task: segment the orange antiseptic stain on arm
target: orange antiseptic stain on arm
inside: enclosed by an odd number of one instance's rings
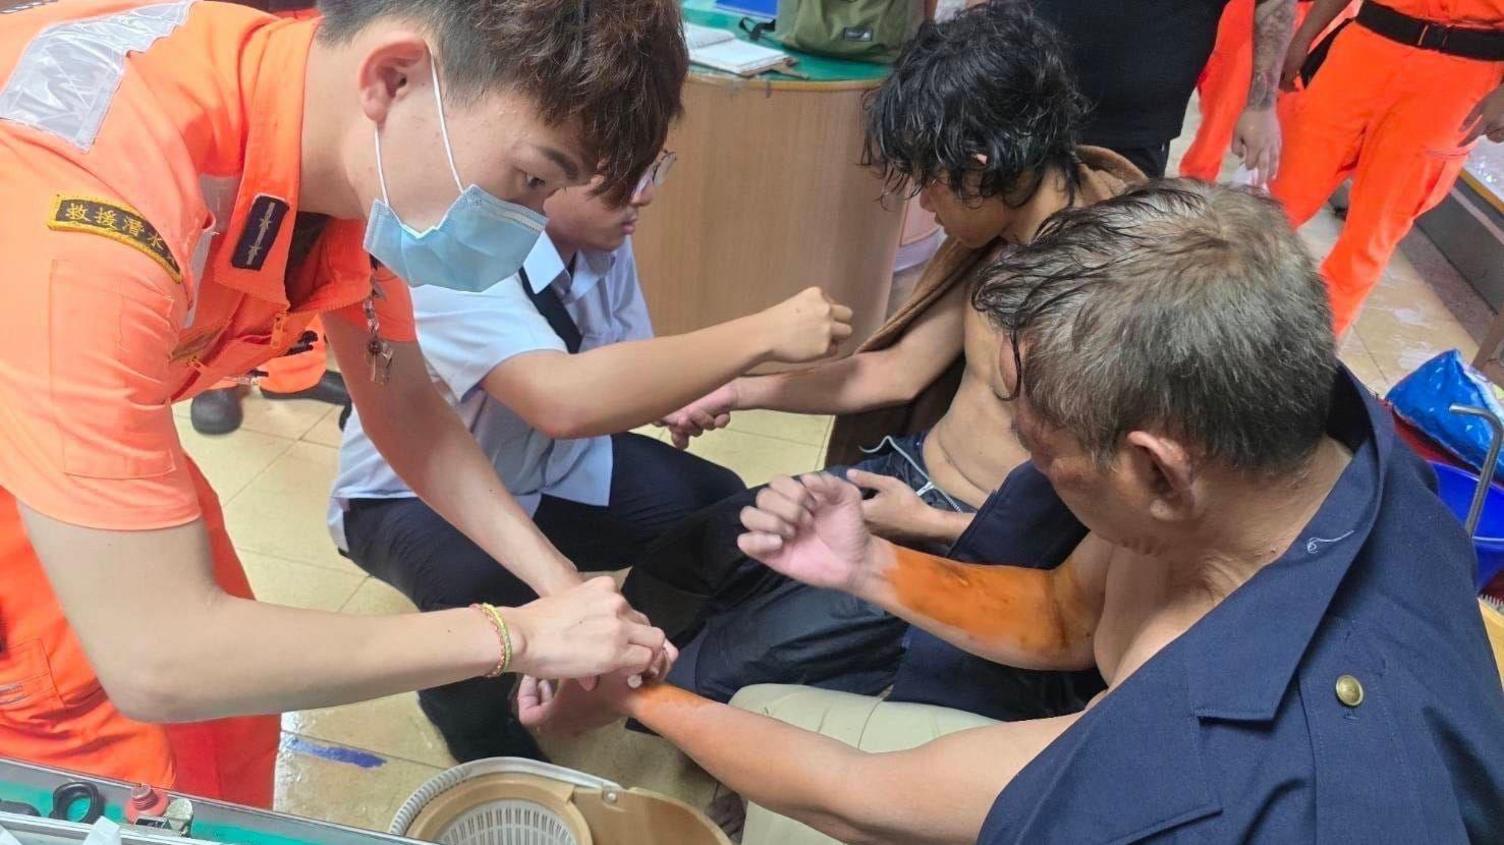
[[[925,628],[924,619],[949,628],[980,646],[991,656],[1010,663],[1031,662],[1007,659],[1016,656],[1037,655],[1042,661],[1071,650],[1074,640],[1054,594],[1053,577],[1049,571],[1010,566],[983,566],[962,564],[894,546],[894,563],[882,573],[905,617]]]
[[[625,708],[625,715],[641,722],[671,741],[692,752],[702,734],[714,734],[724,716],[719,717],[702,712],[714,708],[733,709],[667,683],[654,683],[631,693]]]
[[[661,718],[671,716],[675,713],[703,708],[714,703],[693,693],[665,683],[660,683],[647,686],[634,693],[631,708],[633,717],[640,720],[653,717]]]

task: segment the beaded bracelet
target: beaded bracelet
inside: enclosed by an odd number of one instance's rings
[[[489,604],[476,603],[469,606],[482,614],[491,625],[497,636],[501,651],[501,658],[495,667],[482,677],[492,679],[499,677],[509,669],[512,658],[512,645],[508,627],[497,608]]]

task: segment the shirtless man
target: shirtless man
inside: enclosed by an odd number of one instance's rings
[[[967,306],[978,267],[1000,250],[1029,242],[1044,219],[1064,208],[1107,199],[1143,177],[1119,155],[1074,143],[1082,108],[1055,33],[1021,2],[995,2],[967,10],[943,24],[925,24],[904,50],[868,109],[867,156],[895,194],[917,193],[923,206],[935,213],[950,237],[904,305],[854,356],[799,372],[737,379],[668,420],[681,443],[735,409],[759,407],[806,413],[841,414],[834,438],[854,448],[832,450],[836,464],[851,464],[857,446],[879,448],[842,473],[854,483],[877,492],[862,505],[874,533],[926,550],[947,551],[972,521],[972,515],[1026,456],[1010,438],[975,438],[975,431],[1008,429],[1008,411],[991,392],[999,335]],[[724,702],[746,685],[797,680],[852,692],[874,693],[891,686],[901,671],[907,623],[868,603],[773,577],[736,549],[740,509],[753,501],[750,493],[701,512],[637,559],[625,592],[688,649],[671,682]],[[1032,683],[1015,699],[1024,714],[1076,710],[1101,683],[1093,678],[1079,693],[1072,684],[1045,691]],[[704,609],[664,606],[685,595],[708,595]],[[1057,700],[1042,711],[1031,709],[1041,698]]]
[[[936,304],[918,318],[896,344],[880,350],[861,352],[831,363],[801,371],[739,378],[722,388],[720,413],[764,409],[810,414],[848,414],[906,402],[943,374],[959,354],[966,361],[958,388],[944,416],[927,432],[913,438],[894,438],[892,447],[912,459],[941,500],[935,507],[899,477],[855,467],[845,473],[848,480],[877,494],[864,503],[864,513],[874,533],[895,540],[947,546],[961,536],[982,504],[1010,471],[1028,458],[1020,445],[1007,438],[977,438],[975,432],[1007,430],[1012,421],[1007,406],[998,402],[990,387],[996,378],[997,335],[968,304],[972,286],[958,283]],[[932,184],[920,194],[922,206],[933,211],[961,243],[976,250],[988,247],[988,243],[967,242],[955,233],[956,221],[982,215],[986,206],[968,207]],[[1005,244],[1028,243],[1042,218],[1012,208],[1016,214],[1000,236]],[[1069,205],[1061,184],[1041,185],[1031,206],[1053,212]],[[999,197],[992,197],[986,204],[1006,208]],[[910,442],[919,446],[915,454],[906,449]]]
[[[850,471],[848,479],[878,493],[864,506],[874,531],[885,537],[945,546],[959,537],[982,502],[1026,456],[1012,440],[974,438],[975,431],[1007,429],[1008,413],[989,390],[997,339],[968,304],[972,268],[1001,249],[1030,241],[1041,223],[1058,210],[1107,198],[1143,177],[1124,159],[1106,150],[1078,147],[1074,139],[1083,109],[1055,33],[1020,3],[999,2],[971,8],[943,24],[927,24],[905,50],[868,110],[867,158],[881,169],[892,193],[916,191],[921,207],[935,214],[950,239],[903,310],[855,355],[802,371],[739,378],[667,420],[680,443],[734,411],[760,408],[798,413],[847,415],[909,403],[937,382],[964,352],[965,370],[948,410],[926,434],[878,429],[868,446],[892,434],[888,451]],[[1022,134],[1019,126],[1040,127]]]
[[[1388,412],[1337,362],[1323,285],[1314,263],[1273,202],[1240,189],[1172,181],[1061,215],[1034,241],[992,264],[973,302],[1008,336],[991,389],[1010,404],[1017,438],[1090,533],[1058,570],[962,565],[895,546],[867,532],[856,488],[826,474],[775,480],[744,515],[743,549],[786,575],[873,601],[974,653],[1015,665],[1057,669],[1098,666],[1110,686],[1084,713],[971,728],[909,749],[859,733],[842,742],[661,685],[634,691],[615,678],[603,685],[620,709],[674,742],[732,790],[848,843],[1482,841],[1497,833],[1497,797],[1504,788],[1504,703],[1471,587],[1471,544],[1434,492],[1434,475],[1395,438]],[[756,833],[750,817],[744,845],[809,841]],[[522,702],[526,719],[549,711],[534,687]],[[778,711],[781,720],[825,727],[830,720]],[[1005,431],[976,431],[975,438],[1007,438]]]

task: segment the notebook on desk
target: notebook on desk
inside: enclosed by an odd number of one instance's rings
[[[791,57],[783,51],[764,47],[739,40],[730,32],[685,22],[684,33],[691,62],[718,70],[742,76],[753,76],[766,71],[784,67],[791,63]]]
[[[745,16],[764,21],[774,20],[777,16],[778,0],[714,0],[714,7],[721,11]]]

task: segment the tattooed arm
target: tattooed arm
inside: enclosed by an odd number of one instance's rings
[[[1254,65],[1247,104],[1249,108],[1265,109],[1273,107],[1278,88],[1279,74],[1284,55],[1292,34],[1295,0],[1259,0],[1255,9],[1254,32]]]
[[[1275,114],[1274,105],[1285,55],[1292,33],[1295,0],[1258,0],[1255,12],[1253,37],[1254,49],[1254,66],[1245,110],[1239,120],[1233,140],[1233,152],[1241,157],[1246,167],[1257,172],[1261,181],[1267,182],[1273,179],[1278,170],[1281,144],[1280,128]]]

